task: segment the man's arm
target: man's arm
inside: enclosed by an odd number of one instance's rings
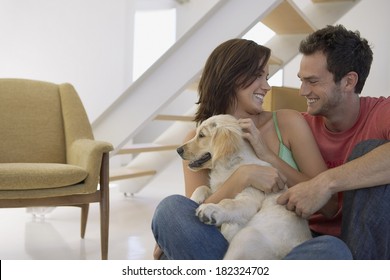
[[[296,185],[292,187],[278,198],[278,203],[284,205],[290,210],[294,211],[302,217],[307,218],[324,206],[325,204],[334,193],[351,190],[376,186],[390,183],[390,142],[376,148],[370,152],[356,159],[335,168],[327,170],[310,180]]]

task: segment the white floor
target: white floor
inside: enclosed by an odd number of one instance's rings
[[[45,215],[44,219],[36,218],[24,208],[16,209],[0,209],[0,260],[50,260],[76,260],[80,259],[95,260],[100,259],[99,209],[97,204],[91,204],[89,214],[85,239],[80,239],[80,209],[76,207],[59,207]],[[139,260],[152,259],[153,248],[155,243],[150,229],[151,219],[155,208],[161,199],[171,194],[177,193],[182,194],[184,190],[181,164],[179,160],[171,163],[164,172],[159,175],[143,189],[132,197],[125,197],[115,186],[110,189],[110,210],[109,259],[114,260]]]

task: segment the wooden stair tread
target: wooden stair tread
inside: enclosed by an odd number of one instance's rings
[[[165,115],[157,115],[155,118],[155,120],[174,121],[193,121],[194,117],[195,116],[178,115],[169,115],[163,114]]]
[[[127,168],[126,167],[122,168],[114,169],[110,170],[110,181],[115,181],[119,180],[128,179],[145,176],[155,175],[158,172],[155,170],[149,170],[133,169]]]
[[[343,2],[352,2],[355,0],[312,0],[313,3],[328,3]]]
[[[160,151],[175,150],[182,144],[180,144],[162,145],[153,143],[142,143],[138,144],[132,144],[131,146],[125,147],[119,150],[117,154],[130,154],[146,152]]]
[[[272,54],[269,60],[269,64],[278,65],[279,65],[279,66],[283,64],[283,61],[279,58]]]
[[[289,1],[283,1],[265,17],[260,21],[267,26],[277,34],[304,34],[313,32],[314,28],[308,24],[308,22],[304,19],[304,15],[300,14],[298,10],[294,6],[294,4]]]

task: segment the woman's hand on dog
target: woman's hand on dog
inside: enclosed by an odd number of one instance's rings
[[[243,131],[243,138],[247,140],[250,143],[254,150],[258,158],[267,162],[270,162],[270,158],[271,159],[276,156],[275,155],[268,147],[264,141],[262,135],[258,129],[257,128],[252,119],[248,118],[244,119],[239,119],[239,124],[241,127]]]
[[[279,173],[277,169],[271,166],[248,165],[244,165],[239,167],[237,171],[241,178],[245,181],[245,185],[253,187],[258,189],[266,193],[278,192],[281,190],[285,189],[285,185],[286,179],[281,173]]]

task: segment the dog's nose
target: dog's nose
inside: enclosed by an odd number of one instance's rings
[[[180,147],[176,149],[177,153],[181,156],[184,152],[184,151],[183,147]]]

